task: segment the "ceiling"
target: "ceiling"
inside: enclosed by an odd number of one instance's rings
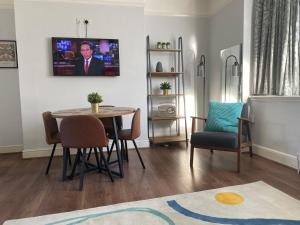
[[[223,8],[234,0],[15,0],[16,1],[29,1],[52,2],[65,2],[74,3],[97,4],[122,5],[126,5],[144,7],[145,15],[154,15],[177,16],[201,16],[205,17],[213,15]],[[5,0],[0,0],[0,8],[13,7],[14,0]]]

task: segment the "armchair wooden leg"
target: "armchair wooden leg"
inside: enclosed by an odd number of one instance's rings
[[[215,153],[214,152],[213,149],[210,150],[211,154]]]
[[[194,147],[195,146],[191,145],[190,159],[190,167],[193,167],[193,161],[194,151]]]
[[[240,171],[240,152],[241,154],[240,148],[237,153],[237,170],[238,174]]]
[[[250,157],[254,157],[253,156],[252,146],[249,146]]]

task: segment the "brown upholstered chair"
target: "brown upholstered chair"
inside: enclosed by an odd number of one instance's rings
[[[56,119],[52,117],[51,112],[47,111],[42,114],[44,124],[46,139],[46,141],[48,145],[53,145],[52,151],[49,160],[46,171],[46,175],[48,174],[51,166],[52,161],[56,148],[57,144],[61,143],[60,135]],[[69,157],[69,162],[71,165],[71,157]],[[67,154],[70,155],[70,153],[68,150]]]
[[[104,126],[105,130],[106,133],[108,138],[113,139],[115,135],[114,136],[114,132],[112,122],[112,118],[102,118],[100,119]],[[116,118],[116,122],[117,128],[118,130],[122,129],[123,124],[122,117],[123,116],[117,116]],[[109,153],[113,148],[115,143],[113,142],[111,147],[110,150],[108,145],[107,147],[107,152]],[[101,108],[110,107],[114,107],[116,106],[108,105],[101,105],[100,108],[101,111]],[[89,161],[92,150],[91,148],[88,154],[87,161],[88,159]]]
[[[80,191],[83,187],[84,171],[84,167],[86,164],[86,149],[91,147],[94,151],[99,171],[101,170],[99,161],[98,152],[98,148],[100,153],[101,157],[104,162],[105,168],[110,176],[111,182],[113,180],[109,166],[105,157],[103,153],[102,148],[108,146],[108,139],[105,132],[104,127],[101,121],[95,117],[91,116],[71,116],[62,120],[60,127],[61,133],[61,138],[62,144],[64,149],[74,148],[78,149],[76,157],[72,171],[72,178],[73,176],[77,165],[81,157],[80,178]],[[64,159],[64,163],[66,163],[68,159]]]
[[[145,166],[139,151],[136,144],[135,139],[137,139],[140,135],[141,131],[140,130],[140,111],[142,111],[138,108],[135,112],[135,113],[132,120],[131,129],[121,129],[118,133],[119,139],[120,139],[122,143],[122,145],[123,153],[125,149],[125,154],[124,154],[127,160],[128,160],[128,154],[127,141],[130,140],[132,141],[135,147],[135,149],[137,153],[141,163],[144,169],[145,169]],[[124,147],[124,143],[125,141],[125,145]]]

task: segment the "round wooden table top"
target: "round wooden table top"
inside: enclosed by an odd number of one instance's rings
[[[100,105],[99,110],[99,112],[97,113],[93,113],[91,110],[91,108],[81,108],[73,109],[63,110],[52,112],[52,116],[55,118],[64,118],[69,116],[80,115],[90,115],[94,116],[98,118],[103,118],[120,116],[134,113],[136,109],[135,108],[127,107],[101,107]]]

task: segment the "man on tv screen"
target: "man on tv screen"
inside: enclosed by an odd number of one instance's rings
[[[78,60],[77,64],[76,62],[76,67],[75,69],[76,75],[104,75],[104,65],[102,61],[98,59],[93,56],[93,47],[89,42],[85,41],[83,41],[80,46],[80,52],[82,56],[82,59]]]

